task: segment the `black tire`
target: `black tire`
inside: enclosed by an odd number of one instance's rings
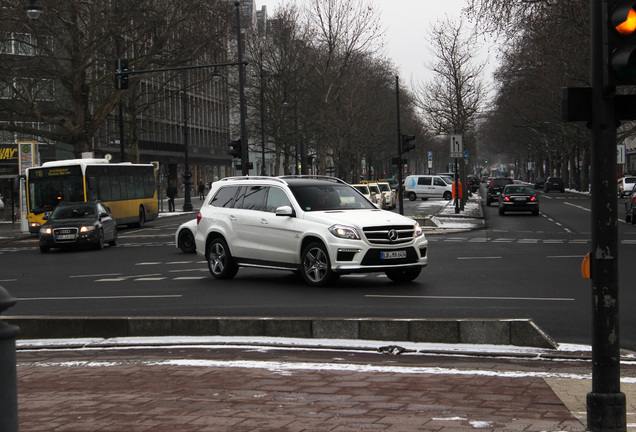
[[[100,227],[98,234],[97,242],[95,244],[95,249],[98,250],[102,250],[104,247],[104,234],[102,229]]]
[[[632,218],[631,215],[632,214],[627,211],[626,212],[625,217],[625,222],[627,223],[631,223]]]
[[[139,217],[138,221],[136,225],[140,228],[144,226],[146,222],[145,213],[144,209],[140,205],[139,212]]]
[[[213,277],[217,279],[230,279],[234,277],[238,271],[238,267],[232,257],[226,242],[221,238],[215,238],[209,243],[206,255],[208,264],[208,268]]]
[[[539,213],[539,209],[535,209],[537,210],[533,210],[532,213],[533,216],[539,216],[540,212]]]
[[[417,197],[415,193],[411,192],[407,194],[408,199],[411,201],[415,201]]]
[[[117,245],[117,241],[118,233],[116,228],[115,227],[113,238],[107,243],[111,246],[115,246]]]
[[[46,253],[50,252],[50,247],[46,246],[40,246],[40,249],[41,253]]]
[[[491,202],[487,197],[486,202],[486,206],[487,206],[489,207],[491,203]]]
[[[194,253],[196,250],[196,246],[194,236],[192,232],[188,229],[185,229],[180,232],[178,240],[179,248],[185,253]]]
[[[498,209],[499,215],[503,215],[501,216],[505,215],[505,211],[503,207],[499,207],[499,211]]]
[[[452,197],[452,193],[448,191],[445,191],[443,195],[443,198],[446,200],[450,200]]]
[[[410,282],[416,279],[420,275],[422,268],[421,267],[417,268],[399,269],[387,270],[385,273],[389,279],[395,282],[405,283],[406,282]]]
[[[301,276],[307,285],[315,287],[323,287],[334,283],[340,276],[332,271],[328,253],[324,245],[319,242],[312,242],[303,249],[301,256]]]
[[[635,215],[636,216],[633,210],[632,209],[631,216],[630,220],[632,225],[635,224],[636,224],[636,219]]]

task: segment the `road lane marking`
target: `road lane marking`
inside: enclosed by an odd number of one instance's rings
[[[71,275],[70,278],[76,278],[93,277],[97,277],[116,276],[121,276],[121,273],[110,273],[108,274],[96,274],[76,275]]]
[[[17,298],[18,301],[29,301],[52,300],[85,300],[100,299],[98,300],[107,299],[128,299],[151,298],[177,298],[184,297],[181,295],[138,295],[134,296],[98,296],[64,297],[45,297],[23,298]]]
[[[487,257],[481,256],[475,256],[473,257],[457,257],[458,260],[469,260],[488,259],[500,259],[503,257],[499,256],[485,256]]]
[[[565,202],[564,204],[574,207],[578,209],[585,210],[583,211],[591,212],[591,209],[589,209],[579,205],[570,203],[571,202]]]
[[[392,298],[415,299],[438,299],[461,300],[508,300],[539,301],[576,301],[572,298],[545,298],[541,297],[537,298],[525,297],[498,297],[476,296],[416,296],[394,295],[365,295],[365,297],[382,298]]]

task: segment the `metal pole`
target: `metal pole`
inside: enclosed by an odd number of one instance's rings
[[[264,100],[264,86],[265,82],[264,78],[263,59],[263,51],[261,47],[259,54],[260,54],[260,98],[261,132],[261,154],[262,158],[261,173],[262,177],[266,175],[265,160],[265,139]]]
[[[402,183],[403,179],[403,175],[402,154],[402,140],[400,118],[400,110],[399,87],[399,76],[396,76],[395,80],[396,82],[396,101],[397,123],[397,136],[398,158],[398,180],[399,202],[399,214],[404,216],[403,198],[404,188]]]
[[[184,78],[182,94],[184,123],[183,129],[184,147],[184,187],[185,185],[183,211],[188,212],[193,210],[191,199],[192,175],[190,171],[189,158],[189,146],[188,105],[188,101],[185,82]]]
[[[608,85],[605,77],[604,30],[603,9],[605,2],[598,0],[591,0],[591,55],[592,113],[591,132],[592,136],[591,149],[591,229],[592,333],[592,391],[587,394],[587,428],[591,431],[626,431],[626,397],[620,390],[620,359],[618,289],[618,236],[617,199],[615,181],[617,171],[616,140],[615,86]]]
[[[124,135],[124,131],[123,108],[123,103],[121,98],[120,97],[119,104],[119,118],[120,140],[120,162],[124,162],[125,160],[125,152]]]
[[[242,156],[241,161],[242,175],[247,176],[249,173],[249,150],[246,129],[246,112],[245,89],[245,66],[243,63],[241,26],[240,15],[240,1],[235,1],[237,34],[237,42],[239,70],[239,83],[240,105],[240,120],[241,138]]]
[[[19,327],[8,324],[4,321],[0,321],[0,375],[1,379],[0,396],[0,431],[7,432],[18,432],[18,414],[17,381],[16,354],[15,341],[19,332]],[[0,286],[0,313],[13,306],[16,302],[3,287]]]

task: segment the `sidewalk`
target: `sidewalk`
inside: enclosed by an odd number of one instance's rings
[[[472,348],[484,354],[457,353],[452,346],[446,351],[421,344],[408,344],[404,353],[397,355],[380,354],[370,340],[365,348],[357,341],[332,341],[322,344],[291,340],[267,342],[262,340],[183,338],[180,342],[158,339],[132,340],[78,341],[86,346],[73,348],[21,346],[18,353],[19,420],[21,431],[301,431],[452,431],[475,430],[510,431],[585,431],[585,394],[591,390],[590,363],[586,353],[522,352],[502,349],[488,354],[480,347]],[[627,393],[629,430],[635,430],[636,369],[633,355],[623,361],[623,391]]]

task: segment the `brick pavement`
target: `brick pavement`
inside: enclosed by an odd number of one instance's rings
[[[104,349],[18,350],[19,422],[21,431],[125,431],[129,432],[168,431],[428,431],[585,431],[584,426],[553,391],[545,378],[579,382],[589,371],[588,361],[554,361],[531,358],[490,357],[417,353],[392,356],[362,350],[272,349],[261,347],[200,347],[171,346]],[[636,376],[631,365],[623,374]]]

